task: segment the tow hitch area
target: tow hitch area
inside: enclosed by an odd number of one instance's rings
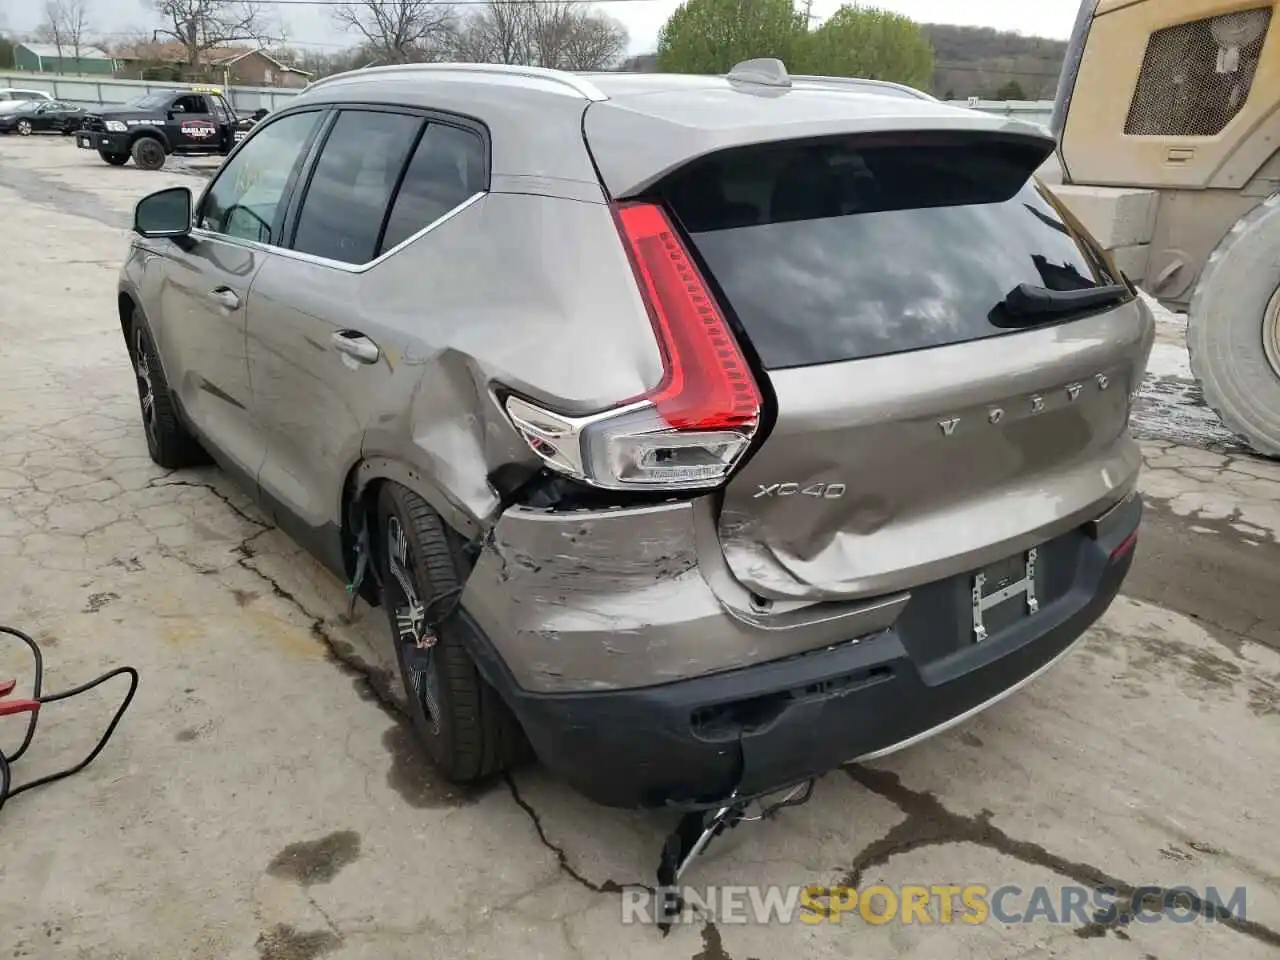
[[[803,805],[811,798],[815,781],[811,779],[786,790],[783,799],[768,805],[760,804],[760,813],[753,816],[747,815],[751,805],[764,798],[738,798],[736,791],[719,807],[692,811],[685,813],[664,844],[657,872],[658,927],[665,937],[683,905],[676,888],[680,880],[694,860],[707,849],[712,840],[741,823],[758,822],[771,818],[782,808]]]

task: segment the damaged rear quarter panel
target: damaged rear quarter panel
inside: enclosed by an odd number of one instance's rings
[[[662,372],[660,352],[607,205],[538,195],[492,193],[368,272],[360,310],[364,332],[381,344],[386,358],[370,388],[378,392],[365,433],[363,457],[406,463],[427,480],[420,492],[457,529],[492,521],[499,501],[485,479],[494,469],[514,462],[535,465],[536,458],[508,423],[492,393],[503,386],[566,414],[596,412],[642,393],[659,382]]]

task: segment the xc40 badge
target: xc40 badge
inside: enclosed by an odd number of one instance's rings
[[[847,489],[846,485],[841,483],[825,484],[820,483],[803,485],[793,482],[785,482],[766,485],[760,483],[754,498],[804,496],[822,499],[837,499],[843,497]]]

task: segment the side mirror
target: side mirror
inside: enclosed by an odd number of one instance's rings
[[[193,200],[190,189],[186,187],[174,187],[155,192],[141,199],[135,206],[133,231],[141,236],[151,238],[174,238],[188,235],[191,227]]]

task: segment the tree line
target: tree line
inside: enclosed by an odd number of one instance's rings
[[[932,80],[934,52],[919,25],[905,16],[874,8],[845,4],[816,29],[811,29],[806,15],[789,0],[686,0],[667,21],[659,32],[656,67],[662,72],[725,73],[736,63],[752,58],[773,57],[783,61],[791,73],[858,77],[902,83],[927,90]]]
[[[663,71],[722,74],[744,59],[779,57],[792,73],[859,77],[900,82],[949,98],[975,95],[1008,100],[1050,94],[1062,53],[1060,43],[988,30],[916,23],[907,17],[873,7],[845,4],[814,29],[808,9],[798,9],[793,0],[685,0],[661,28],[654,57],[642,57],[646,67]],[[456,6],[447,0],[352,0],[322,9],[351,40],[350,48],[328,53],[292,48],[275,5],[254,0],[149,0],[160,25],[136,32],[135,41],[171,42],[180,50],[191,75],[196,74],[209,51],[249,42],[316,77],[369,65],[437,61],[489,62],[577,70],[626,69],[637,60],[624,62],[629,40],[625,26],[599,9],[575,0],[493,0]],[[35,38],[57,46],[66,58],[79,57],[81,48],[92,42],[92,0],[45,0],[43,21]],[[0,67],[12,65],[12,42],[0,37]]]

